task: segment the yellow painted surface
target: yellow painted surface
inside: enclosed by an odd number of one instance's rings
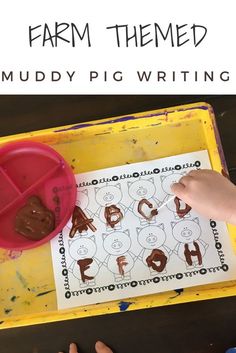
[[[50,145],[63,155],[67,162],[72,166],[74,173],[78,173],[120,165],[155,159],[190,152],[206,149],[208,150],[213,169],[220,171],[225,168],[224,161],[216,130],[212,108],[205,103],[189,105],[141,113],[126,117],[119,117],[95,121],[87,123],[4,137],[0,139],[0,145],[17,140],[29,140],[42,142]],[[56,297],[51,258],[50,246],[47,244],[38,248],[25,251],[21,254],[0,249],[0,328],[6,328],[103,314],[120,312],[119,301],[57,311]],[[191,301],[231,296],[236,294],[236,281],[227,282],[185,289],[181,294],[174,291],[153,295],[127,299],[131,303],[128,310],[134,310],[172,304],[183,303]],[[235,227],[229,226],[233,247],[236,249],[236,234]]]

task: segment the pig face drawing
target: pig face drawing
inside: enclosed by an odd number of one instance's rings
[[[172,191],[171,190],[171,185],[178,182],[183,175],[179,173],[172,173],[172,174],[165,176],[161,176],[161,183],[163,191],[168,195],[173,195]]]
[[[107,266],[108,270],[114,274],[115,281],[127,280],[131,278],[130,272],[134,265],[134,257],[129,250],[131,246],[131,241],[128,229],[127,231],[121,232],[116,231],[107,235],[105,233],[103,236],[104,241],[103,242],[103,246],[108,255],[105,261],[105,265]]]
[[[82,190],[84,191],[77,191],[76,206],[80,207],[82,210],[86,210],[88,208],[89,202],[88,194],[87,190]]]
[[[119,204],[122,198],[122,192],[121,194],[120,184],[119,184],[115,186],[110,185],[99,188],[95,188],[96,195],[95,196],[97,202],[100,206],[104,207],[108,206],[115,205]]]
[[[142,229],[137,228],[138,238],[138,243],[142,246],[143,250],[139,255],[139,259],[143,262],[145,266],[148,266],[150,271],[150,275],[153,276],[157,275],[157,273],[166,273],[166,265],[169,259],[170,250],[164,244],[166,240],[166,235],[164,231],[164,226],[165,225],[161,224],[157,226],[148,226]]]
[[[137,180],[132,183],[128,183],[129,189],[129,191],[128,191],[131,198],[136,201],[141,201],[142,199],[146,199],[148,200],[152,198],[155,194],[156,190],[154,183],[154,179],[152,178],[148,179],[150,180]]]
[[[196,218],[192,220],[183,220],[177,223],[175,222],[171,222],[173,237],[179,242],[176,246],[174,251],[178,256],[182,260],[185,262],[187,269],[190,269],[203,266],[203,258],[206,252],[208,245],[200,238],[201,234],[201,229],[199,224],[199,220],[200,219]]]
[[[166,235],[164,231],[164,227],[162,223],[161,225],[157,226],[148,226],[142,229],[138,228],[137,227],[138,237],[138,241],[139,243],[143,248],[151,250],[155,248],[158,248],[164,244],[166,239]]]
[[[115,232],[108,235],[104,235],[104,240],[103,244],[104,248],[108,254],[115,256],[123,255],[124,254],[130,249],[131,245],[131,241],[128,230],[123,232]]]
[[[83,287],[90,285],[95,285],[95,277],[99,271],[99,266],[98,262],[95,258],[97,248],[92,236],[92,238],[81,237],[76,239],[69,242],[69,254],[73,260],[69,270],[79,281],[80,286]]]
[[[171,222],[173,235],[176,240],[181,243],[191,243],[195,241],[200,238],[201,234],[201,229],[199,225],[199,221],[198,218],[196,218],[192,220],[185,220],[175,223],[177,222]]]

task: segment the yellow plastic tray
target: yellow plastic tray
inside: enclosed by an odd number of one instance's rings
[[[68,126],[4,137],[0,139],[0,146],[8,142],[19,140],[30,140],[49,144],[65,157],[75,173],[83,172],[120,165],[165,157],[195,151],[207,149],[209,154],[213,169],[220,171],[226,167],[212,108],[206,103],[194,104],[147,112]],[[133,310],[206,299],[236,295],[236,281],[227,282],[190,288],[180,291],[171,291],[159,294],[127,299],[123,304],[117,301],[58,311],[51,258],[50,245],[46,245],[24,252],[16,259],[10,259],[16,254],[9,254],[7,250],[0,249],[0,328],[5,328],[28,325],[117,312],[121,310]],[[230,234],[234,245],[234,229],[229,227]]]

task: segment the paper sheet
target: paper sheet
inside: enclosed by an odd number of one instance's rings
[[[78,189],[76,207],[73,216],[61,233],[51,241],[51,247],[58,305],[60,309],[161,292],[173,289],[229,280],[236,278],[236,263],[226,225],[222,222],[205,219],[192,210],[184,215],[176,212],[176,201],[171,193],[170,185],[191,170],[198,169],[211,168],[207,150],[150,161],[122,166],[76,175]],[[180,202],[180,210],[184,210],[186,205]]]

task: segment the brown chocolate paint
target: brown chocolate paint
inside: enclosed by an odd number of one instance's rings
[[[123,216],[123,215],[120,209],[115,205],[113,205],[105,207],[104,214],[105,220],[106,218],[107,225],[111,227],[112,228],[114,228],[116,224],[117,224],[122,220]]]
[[[89,269],[91,267],[89,266],[93,261],[93,259],[91,258],[84,258],[86,259],[78,260],[77,263],[78,264],[80,268],[81,278],[84,283],[87,280],[91,280],[95,278],[91,276],[87,276],[85,273],[85,271]]]
[[[89,227],[94,233],[97,230],[95,226],[92,224],[93,220],[92,218],[88,218],[81,208],[77,206],[75,206],[72,217],[72,227],[70,231],[69,236],[71,238],[73,238],[77,231],[80,233],[84,232],[82,231],[87,231]]]
[[[40,240],[52,232],[55,228],[55,217],[54,213],[50,210],[46,208],[46,207],[38,196],[31,196],[27,201],[25,206],[24,206],[17,212],[15,220],[15,231],[20,234],[31,240]]]
[[[202,265],[202,257],[198,243],[194,242],[193,243],[195,250],[189,250],[189,244],[185,244],[184,247],[185,248],[184,253],[186,261],[189,266],[192,266],[193,262],[192,257],[195,256],[196,256],[198,261],[198,265]]]
[[[138,206],[138,211],[142,217],[144,217],[146,220],[151,221],[154,216],[158,215],[158,213],[157,209],[155,209],[151,210],[150,215],[148,216],[143,212],[142,208],[145,203],[150,209],[153,208],[153,204],[146,199],[142,199],[139,203]]]
[[[119,270],[120,275],[124,276],[124,268],[128,263],[126,262],[126,258],[125,256],[121,256],[116,259],[116,260]]]
[[[151,254],[146,258],[146,260],[148,267],[150,267],[154,270],[158,272],[162,272],[165,268],[167,262],[167,258],[163,251],[159,249],[153,249]],[[159,265],[156,264],[156,262],[159,262]]]
[[[181,207],[180,201],[183,201],[181,200],[176,196],[174,199],[174,200],[176,207],[176,212],[179,217],[182,218],[187,214],[189,213],[192,208],[188,205],[185,202],[185,207],[181,209],[180,207]]]

